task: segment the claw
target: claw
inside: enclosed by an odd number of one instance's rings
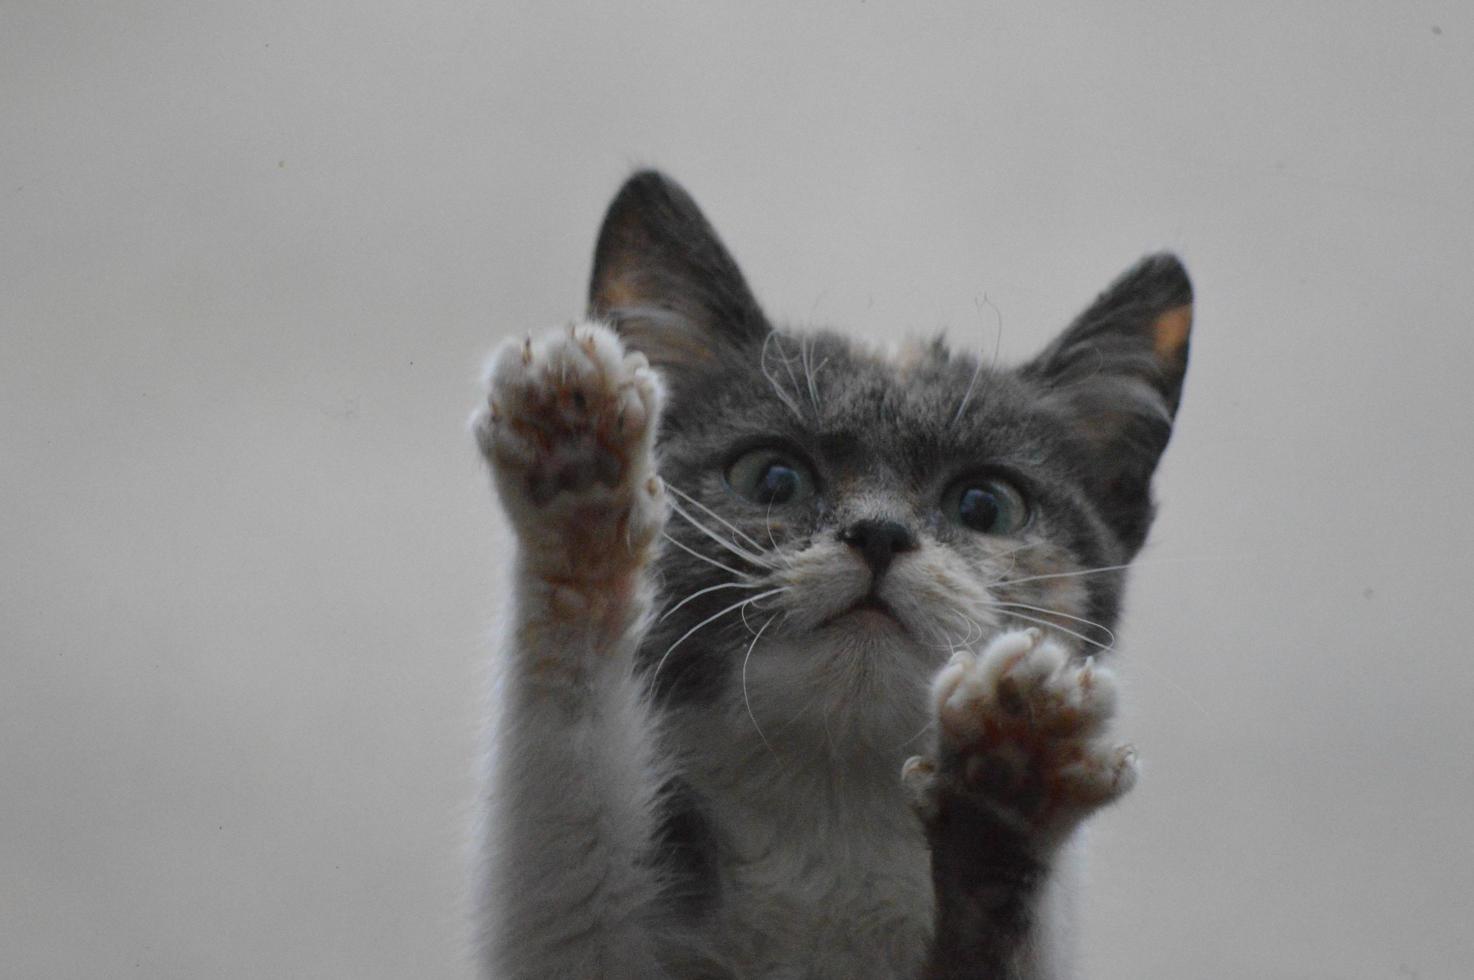
[[[603,326],[571,323],[544,335],[516,337],[498,354],[488,378],[490,390],[477,419],[476,434],[518,532],[540,568],[562,581],[613,575],[611,570],[645,562],[665,516],[652,451],[660,395],[651,377],[633,377],[616,336]],[[569,547],[573,542],[628,542],[638,537],[637,548]],[[630,356],[631,369],[644,361]]]
[[[991,805],[1024,828],[1052,834],[1072,826],[1091,811],[1123,795],[1136,781],[1135,752],[1129,747],[1113,745],[1101,737],[1114,711],[1115,697],[1111,673],[1090,657],[1072,661],[1070,651],[1043,630],[1031,628],[997,636],[982,652],[964,651],[938,674],[931,691],[942,748],[943,769],[936,785],[961,785],[965,792],[986,797]]]

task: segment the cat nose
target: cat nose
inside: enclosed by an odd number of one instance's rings
[[[880,520],[862,520],[841,531],[840,539],[858,550],[872,570],[873,578],[878,581],[889,567],[896,554],[917,549],[916,536],[905,526],[896,522]]]

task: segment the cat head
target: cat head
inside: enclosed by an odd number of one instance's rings
[[[1071,638],[1086,653],[1110,646],[1124,580],[1122,568],[1141,547],[1153,517],[1150,479],[1170,435],[1187,364],[1192,289],[1181,263],[1170,254],[1147,257],[1115,281],[1037,357],[1016,368],[997,367],[980,351],[953,351],[938,339],[886,356],[831,332],[792,333],[771,325],[719,238],[688,195],[660,173],[640,172],[628,180],[611,205],[596,244],[589,313],[614,325],[628,346],[643,352],[665,377],[670,397],[657,442],[674,512],[660,566],[661,602],[641,659],[669,703],[731,706],[738,691],[755,726],[822,724],[907,725],[916,719],[922,689],[952,648],[980,643],[1002,628],[1038,625]]]

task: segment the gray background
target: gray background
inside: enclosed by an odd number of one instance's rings
[[[499,338],[578,313],[596,220],[631,166],[658,163],[697,194],[773,314],[877,337],[947,328],[957,342],[1026,356],[1140,252],[1169,246],[1186,256],[1198,287],[1198,329],[1181,421],[1160,477],[1163,514],[1136,578],[1122,642],[1130,688],[1125,723],[1148,767],[1138,791],[1096,825],[1084,942],[1094,977],[1455,978],[1474,964],[1473,667],[1466,639],[1474,335],[1474,9],[1466,3],[612,4],[595,7],[428,0],[412,3],[76,3],[6,0],[0,8],[0,734],[0,973],[8,977],[466,977],[463,856],[482,663],[500,602],[507,540],[465,428],[481,360]]]

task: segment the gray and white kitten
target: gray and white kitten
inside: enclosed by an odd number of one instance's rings
[[[1113,679],[1094,656],[1110,647],[1127,565],[1142,543],[1154,513],[1148,483],[1170,434],[1187,360],[1192,294],[1184,268],[1172,255],[1148,257],[1117,281],[1034,361],[1006,371],[935,341],[884,356],[830,332],[792,334],[768,323],[732,259],[689,197],[663,175],[635,174],[614,199],[598,239],[587,320],[506,346],[495,357],[475,431],[516,537],[512,609],[494,689],[483,809],[478,931],[487,978],[1034,978],[1070,976],[1066,854],[1081,820],[1131,787],[1135,757],[1106,732],[1114,709]]]

